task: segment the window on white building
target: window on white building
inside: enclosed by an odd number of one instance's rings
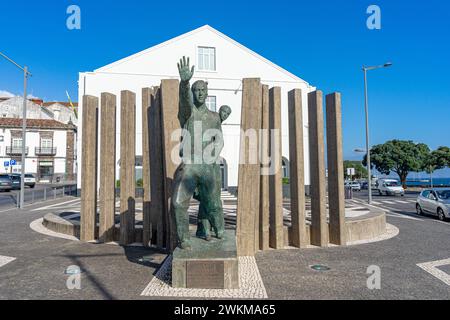
[[[198,47],[198,70],[203,71],[216,71],[216,59],[215,48],[211,47]]]
[[[208,96],[205,102],[207,107],[210,111],[216,112],[216,96]]]
[[[45,148],[49,149],[52,148],[53,144],[53,140],[48,138],[41,138],[40,148],[41,146],[41,148]]]
[[[22,138],[13,138],[12,141],[12,147],[15,148],[21,148],[22,146]]]

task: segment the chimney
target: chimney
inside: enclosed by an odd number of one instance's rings
[[[43,100],[38,98],[33,98],[31,99],[27,99],[30,101],[41,106],[43,105]]]

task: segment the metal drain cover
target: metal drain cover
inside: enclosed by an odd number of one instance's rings
[[[84,273],[84,271],[80,269],[80,267],[73,265],[68,267],[67,267],[64,273],[70,275],[72,275]]]
[[[327,267],[329,266],[321,265],[313,265],[311,266],[310,267],[310,268],[316,271],[328,271],[332,268]]]

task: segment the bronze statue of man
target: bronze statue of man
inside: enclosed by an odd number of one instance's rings
[[[181,79],[179,93],[180,97],[178,118],[183,132],[180,151],[182,162],[175,172],[171,202],[171,212],[175,220],[178,246],[183,249],[190,249],[189,218],[187,211],[196,188],[201,196],[201,203],[212,226],[217,238],[222,238],[224,233],[224,224],[222,204],[220,197],[221,189],[221,178],[217,174],[217,162],[223,146],[223,139],[221,127],[221,120],[219,114],[208,109],[205,103],[208,93],[207,83],[201,80],[197,81],[190,87],[190,81],[194,73],[194,66],[190,70],[189,59],[183,57],[178,64],[179,73]]]
[[[216,232],[215,227],[222,222],[220,221],[215,221],[222,218],[223,214],[223,210],[219,215],[215,216],[210,216],[202,200],[203,195],[196,188],[193,198],[200,202],[198,215],[197,218],[197,227],[196,236],[204,239],[208,241],[211,239],[210,232],[211,229]],[[231,108],[226,105],[222,105],[219,110],[219,115],[221,123],[222,123],[228,118],[231,113]],[[214,172],[217,179],[221,181],[222,179],[221,171],[219,163],[214,163]],[[220,194],[218,194],[213,196],[215,196],[220,198]]]

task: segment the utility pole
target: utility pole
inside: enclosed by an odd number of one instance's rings
[[[368,104],[368,100],[367,77],[367,71],[376,69],[389,67],[393,64],[389,62],[383,65],[375,66],[371,66],[367,67],[363,66],[362,69],[364,73],[364,85],[365,107],[365,111],[366,133],[366,144],[367,160],[368,182],[368,203],[371,204],[372,200],[372,191],[371,182],[372,184],[371,167],[370,149],[369,138],[369,125]]]
[[[27,99],[27,82],[28,76],[33,76],[28,70],[27,66],[22,67],[17,63],[1,52],[0,51],[0,55],[2,56],[17,67],[23,71],[24,77],[24,82],[23,103],[23,107],[22,130],[22,144],[21,167],[21,177],[20,200],[20,209],[23,209],[24,205],[24,185],[25,171],[26,149],[26,133]]]

